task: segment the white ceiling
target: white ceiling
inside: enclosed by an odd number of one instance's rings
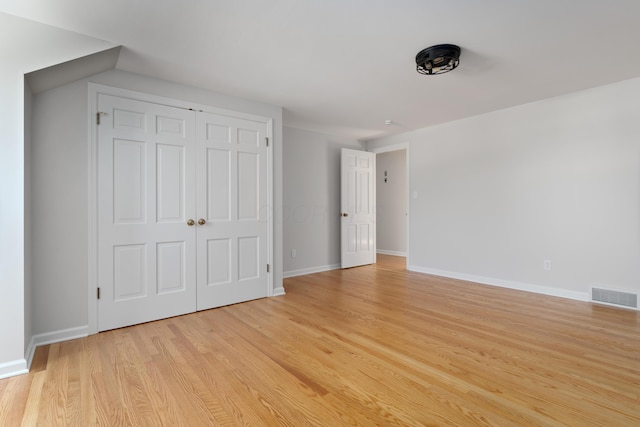
[[[0,11],[123,45],[116,68],[282,106],[285,110],[285,125],[307,129],[347,138],[365,140],[466,117],[600,85],[640,76],[640,0],[193,0],[0,0]],[[461,64],[454,72],[438,76],[420,76],[415,70],[415,54],[427,46],[442,43],[453,43],[462,47]],[[384,120],[393,120],[393,125],[385,126]]]

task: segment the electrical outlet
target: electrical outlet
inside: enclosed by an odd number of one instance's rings
[[[552,261],[550,260],[544,260],[543,263],[543,268],[548,271],[552,270]]]
[[[296,249],[292,249],[291,252],[291,258],[296,258],[297,254]]]

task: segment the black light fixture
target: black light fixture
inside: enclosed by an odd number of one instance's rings
[[[434,75],[446,73],[456,68],[459,64],[459,59],[461,50],[458,46],[450,44],[442,44],[429,47],[419,52],[416,56],[416,69],[418,73],[428,75]]]

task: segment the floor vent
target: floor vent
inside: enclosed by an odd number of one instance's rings
[[[591,298],[593,302],[599,302],[612,305],[628,308],[638,309],[638,295],[633,293],[597,288],[592,288]]]

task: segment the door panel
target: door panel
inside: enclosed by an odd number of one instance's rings
[[[259,238],[254,236],[255,237],[240,237],[238,240],[238,280],[257,279],[259,278],[259,269],[258,265],[259,259]]]
[[[207,277],[207,284],[210,286],[222,284],[227,284],[231,282],[231,267],[230,263],[232,258],[231,253],[231,239],[227,238],[223,238],[221,239],[211,239],[207,240],[207,265],[206,269]]]
[[[145,245],[119,245],[114,247],[114,293],[113,298],[115,302],[124,301],[147,296],[147,285],[146,274],[148,263]]]
[[[183,291],[186,286],[184,274],[186,265],[185,246],[184,242],[166,242],[157,244],[158,275],[157,279],[158,285],[158,293],[161,294]]]
[[[260,145],[260,133],[256,130],[250,129],[246,129],[238,128],[238,144],[247,145],[257,147]]]
[[[115,217],[114,222],[118,224],[129,223],[143,223],[146,219],[146,156],[146,145],[144,141],[113,139],[113,198]]]
[[[98,130],[98,279],[102,295],[98,303],[98,330],[105,330],[172,316],[194,311],[196,307],[196,252],[195,228],[186,224],[188,214],[195,215],[195,171],[186,165],[195,163],[195,113],[184,110],[100,94],[98,98],[99,111],[104,112]]]
[[[206,218],[211,221],[230,221],[231,195],[231,182],[230,178],[231,168],[230,162],[231,154],[229,150],[225,150],[210,148],[206,148],[207,162],[206,166],[207,176],[204,185],[206,185],[206,201],[207,205]]]
[[[158,135],[162,135],[175,136],[184,138],[186,130],[185,127],[185,120],[177,118],[171,117],[156,116],[157,132]]]
[[[237,177],[238,187],[237,191],[238,199],[238,219],[258,221],[259,185],[258,177],[260,172],[259,167],[259,157],[257,153],[249,153],[239,151],[237,155],[238,156]]]
[[[268,295],[267,258],[267,202],[266,198],[267,168],[267,149],[265,139],[268,131],[266,123],[206,113],[197,113],[198,181],[207,184],[198,188],[198,218],[205,219],[205,224],[198,226],[197,238],[198,252],[198,310],[264,297]]]
[[[157,172],[156,176],[157,182],[156,188],[157,206],[157,222],[172,222],[184,220],[184,196],[183,192],[184,186],[183,177],[185,176],[184,163],[184,147],[164,144],[157,144]]]
[[[133,132],[136,130],[142,131],[142,133],[138,134],[141,138],[145,135],[147,122],[146,117],[146,113],[143,111],[132,111],[124,110],[114,105],[113,112],[113,125],[114,129],[124,130],[126,131]]]
[[[375,189],[373,153],[348,149],[343,149],[341,155],[341,267],[345,268],[374,263],[375,259],[375,214],[373,209]]]

